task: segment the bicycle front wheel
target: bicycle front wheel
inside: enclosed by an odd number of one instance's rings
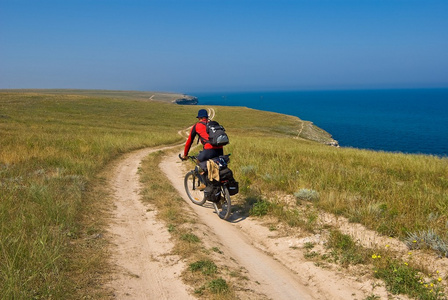
[[[201,184],[198,177],[197,176],[194,171],[190,171],[185,175],[184,184],[185,189],[188,196],[190,200],[194,203],[198,205],[202,205],[205,203],[204,192],[199,190],[199,185]]]
[[[229,192],[227,187],[223,185],[222,190],[222,197],[219,201],[218,203],[213,202],[213,205],[216,212],[220,218],[226,220],[230,217],[231,211],[231,201]]]

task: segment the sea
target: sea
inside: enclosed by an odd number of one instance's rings
[[[379,90],[293,91],[191,93],[198,98],[199,105],[209,105],[242,106],[265,111],[269,111],[296,116],[303,120],[311,121],[317,126],[331,134],[341,147],[349,147],[381,151],[431,155],[448,157],[448,88],[444,89],[401,89]]]

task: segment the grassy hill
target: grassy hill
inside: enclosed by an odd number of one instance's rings
[[[137,91],[127,91],[105,90],[93,90],[71,89],[0,89],[0,92],[9,93],[32,93],[42,95],[48,94],[49,95],[76,95],[94,97],[102,97],[123,99],[130,100],[138,100],[145,101],[150,100],[168,102],[172,102],[179,99],[186,97],[186,95],[182,94],[166,92]]]
[[[177,131],[193,124],[199,106],[184,106],[171,104],[174,95],[133,92],[56,90],[52,91],[24,91],[2,90],[0,94],[0,263],[0,295],[7,299],[58,298],[76,297],[76,289],[83,285],[76,274],[86,274],[84,280],[93,280],[95,265],[95,246],[86,244],[86,237],[102,231],[100,221],[86,221],[86,216],[91,216],[92,206],[102,198],[93,187],[101,181],[100,172],[117,156],[135,149],[183,142]],[[217,120],[226,126],[232,142],[225,150],[232,153],[232,165],[241,187],[241,196],[262,215],[272,214],[291,226],[313,226],[313,218],[272,199],[269,195],[276,194],[296,195],[298,207],[305,201],[310,206],[345,217],[386,235],[405,240],[410,237],[422,247],[432,247],[427,237],[432,236],[436,252],[446,256],[448,216],[448,159],[430,156],[379,152],[346,148],[334,148],[324,144],[332,139],[328,134],[295,117],[243,108],[216,106]],[[91,255],[78,256],[74,250],[81,248]]]

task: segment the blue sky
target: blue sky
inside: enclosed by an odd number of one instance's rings
[[[416,0],[269,0],[145,0],[0,0],[0,88],[75,88],[182,92],[280,90],[448,87],[448,1]]]

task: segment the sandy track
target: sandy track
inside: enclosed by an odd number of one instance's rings
[[[138,169],[143,158],[150,153],[161,149],[143,149],[126,155],[115,167],[114,176],[111,183],[115,194],[115,208],[109,230],[110,240],[112,241],[111,258],[115,270],[108,287],[113,290],[115,299],[195,299],[187,293],[188,288],[182,282],[179,277],[184,265],[177,256],[169,255],[173,245],[170,241],[170,236],[165,225],[157,221],[155,217],[156,212],[148,205],[141,203],[139,194],[141,187],[139,182]]]

